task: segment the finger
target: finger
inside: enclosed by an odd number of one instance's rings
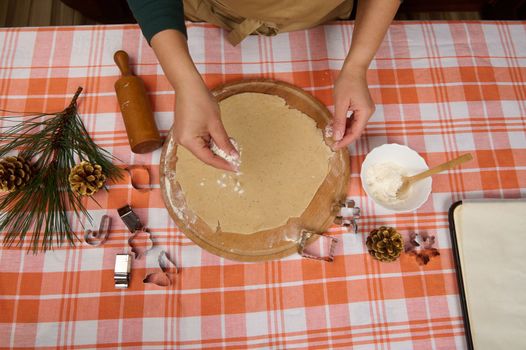
[[[221,149],[231,156],[235,157],[239,157],[239,154],[232,143],[221,121],[217,121],[219,122],[209,129],[212,138],[216,145]]]
[[[200,160],[205,163],[216,168],[228,171],[236,171],[233,165],[228,162],[224,159],[216,155],[211,151],[209,147],[209,143],[200,137],[195,139],[195,141],[185,146],[186,148]]]
[[[358,111],[354,111],[354,118],[351,122],[351,124],[346,130],[344,137],[339,141],[334,144],[333,149],[337,150],[341,149],[356,141],[360,137],[364,130],[368,119],[367,117],[364,117],[363,112]]]
[[[336,142],[342,139],[345,133],[346,127],[347,114],[349,107],[349,100],[341,98],[335,98],[335,111],[333,121],[333,138]]]

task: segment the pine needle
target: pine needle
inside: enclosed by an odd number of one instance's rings
[[[54,245],[61,245],[66,241],[72,246],[79,240],[73,231],[68,218],[68,209],[80,220],[84,217],[91,223],[92,219],[82,202],[82,198],[71,190],[68,181],[69,170],[79,161],[86,161],[100,165],[108,180],[115,180],[122,177],[121,169],[112,163],[113,156],[107,151],[97,146],[90,137],[77,111],[77,100],[83,88],[79,87],[67,108],[57,113],[43,113],[30,116],[26,115],[3,117],[4,126],[0,128],[0,158],[19,150],[19,156],[32,161],[36,173],[28,184],[15,192],[5,194],[0,200],[0,232],[4,233],[3,244],[9,247],[14,244],[18,246],[22,245],[27,235],[31,233],[29,250],[35,253],[52,249]]]

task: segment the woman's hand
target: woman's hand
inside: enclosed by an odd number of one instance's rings
[[[174,138],[176,142],[186,148],[198,158],[205,163],[217,168],[229,171],[237,171],[234,166],[222,158],[214,154],[210,149],[210,140],[214,141],[216,145],[228,154],[235,156],[239,156],[235,148],[231,143],[220,118],[220,112],[218,104],[202,80],[198,77],[194,83],[190,83],[186,86],[177,90],[174,127]]]
[[[220,149],[233,156],[239,156],[233,145],[232,145],[221,121],[219,106],[204,83],[191,58],[185,36],[179,31],[172,29],[168,29],[155,34],[151,40],[151,44],[168,79],[176,91],[176,107],[173,131],[174,140],[187,149],[203,162],[217,168],[229,171],[238,171],[230,163],[213,153],[209,148],[212,139]]]
[[[335,141],[333,149],[337,150],[347,146],[358,139],[362,133],[369,119],[375,111],[375,107],[368,88],[366,77],[366,68],[354,68],[345,65],[335,82],[333,97],[334,96],[335,111],[333,122],[333,137]],[[348,119],[347,116],[349,110],[352,113]]]
[[[400,4],[400,0],[370,0],[366,1],[358,1],[356,16],[351,45],[342,69],[335,83],[334,94],[335,113],[333,123],[334,143],[333,148],[338,149],[345,147],[359,138],[375,109],[367,84],[366,75],[367,70],[386,33],[389,26]],[[352,114],[350,119],[346,117],[349,110]]]

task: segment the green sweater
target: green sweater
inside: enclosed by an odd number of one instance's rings
[[[149,43],[154,35],[166,29],[175,29],[187,36],[185,23],[184,20],[184,13],[182,0],[127,0],[130,8],[141,28],[143,34]]]

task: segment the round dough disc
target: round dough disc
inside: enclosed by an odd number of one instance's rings
[[[313,120],[298,110],[290,108],[281,97],[259,93],[242,93],[226,98],[220,102],[221,116],[228,134],[236,140],[240,148],[241,156],[240,172],[236,174],[216,169],[204,164],[182,147],[178,148],[176,177],[185,196],[188,207],[206,222],[210,227],[219,229],[223,232],[249,234],[283,225],[291,218],[299,217],[307,207],[327,175],[329,159],[335,153],[325,144],[322,133]]]

